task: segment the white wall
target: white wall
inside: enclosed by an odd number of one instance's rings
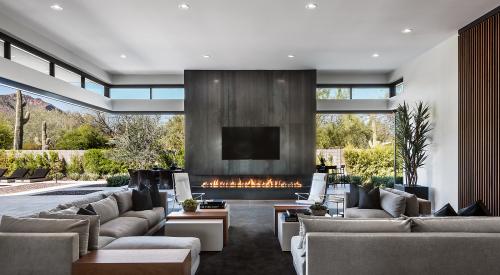
[[[320,84],[387,84],[387,78],[388,76],[386,72],[361,72],[357,71],[349,72],[320,71],[319,71],[317,73],[317,83]]]
[[[404,78],[405,91],[402,95],[392,100],[393,107],[404,100],[410,103],[420,100],[429,103],[432,108],[433,131],[429,157],[425,166],[419,174],[419,184],[430,186],[431,190],[431,199],[433,203],[433,208],[438,209],[448,202],[456,209],[458,205],[458,35],[456,34],[440,44],[391,73],[388,81],[394,81],[402,77]]]
[[[184,84],[184,74],[170,74],[166,75],[111,75],[112,84],[117,85],[121,85],[150,84],[148,85],[155,84],[171,84],[175,85]]]

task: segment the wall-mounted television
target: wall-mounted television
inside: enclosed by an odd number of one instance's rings
[[[280,160],[280,127],[222,127],[222,160],[242,160],[246,159],[257,160]]]

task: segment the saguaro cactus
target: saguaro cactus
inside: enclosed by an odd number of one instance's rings
[[[28,122],[30,117],[30,113],[28,112],[27,111],[25,115],[23,111],[26,104],[26,102],[23,102],[22,94],[20,90],[16,90],[16,105],[15,112],[16,110],[15,120],[15,124],[14,137],[13,148],[14,150],[18,150],[22,149],[23,139],[23,131],[24,125]]]
[[[46,121],[43,121],[42,124],[42,131],[41,144],[42,150],[48,150],[49,148],[50,138],[47,137],[47,126]]]

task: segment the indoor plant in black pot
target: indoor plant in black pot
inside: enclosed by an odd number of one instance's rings
[[[405,180],[404,185],[396,185],[396,188],[415,195],[424,199],[428,199],[428,186],[417,186],[418,178],[418,168],[423,166],[428,155],[427,148],[429,145],[429,137],[432,129],[430,121],[430,107],[426,104],[420,101],[412,108],[405,102],[397,107],[396,116],[396,150],[397,156],[401,159],[403,167]]]
[[[328,208],[324,205],[320,203],[315,203],[309,207],[310,210],[312,215],[315,216],[325,216],[326,213],[327,215]]]

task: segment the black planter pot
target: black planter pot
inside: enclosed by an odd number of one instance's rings
[[[427,200],[429,199],[429,187],[425,186],[415,185],[417,186],[411,186],[396,184],[395,187],[395,189],[399,190],[412,194],[416,195],[419,198]]]

